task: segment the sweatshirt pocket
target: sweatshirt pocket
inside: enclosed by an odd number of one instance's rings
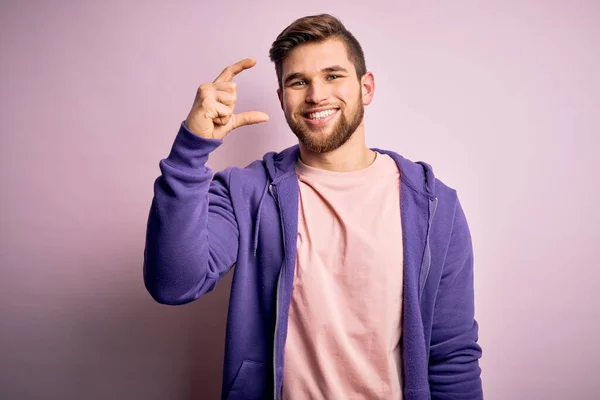
[[[227,400],[259,400],[264,399],[266,394],[265,375],[265,369],[263,364],[255,361],[248,360],[244,360],[238,371],[227,396]]]

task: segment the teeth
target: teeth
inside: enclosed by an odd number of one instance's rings
[[[331,110],[320,111],[322,112],[311,113],[306,116],[310,119],[316,120],[326,118],[326,117],[331,115],[337,111],[334,109],[329,109]]]

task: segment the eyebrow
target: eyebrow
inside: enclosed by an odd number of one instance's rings
[[[348,70],[343,67],[339,65],[333,65],[335,66],[328,67],[321,70],[321,72],[326,73],[337,72],[341,72],[348,73]],[[298,72],[288,75],[284,80],[284,85],[286,85],[291,81],[295,79],[300,78],[304,75]]]

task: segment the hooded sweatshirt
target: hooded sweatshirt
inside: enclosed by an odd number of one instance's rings
[[[154,195],[148,220],[143,270],[145,286],[156,302],[171,305],[186,304],[211,291],[225,274],[234,267],[227,322],[221,399],[280,399],[283,382],[284,350],[294,277],[298,223],[299,186],[295,168],[299,155],[298,144],[279,152],[269,152],[244,168],[230,167],[216,173],[206,166],[210,153],[223,144],[222,140],[201,138],[193,134],[182,123],[168,157],[160,161],[161,174],[154,183]],[[475,400],[483,398],[479,364],[482,351],[478,343],[478,324],[474,318],[473,251],[469,227],[456,193],[434,176],[432,169],[427,163],[409,161],[393,151],[371,149],[393,158],[400,171],[400,211],[402,224],[403,266],[402,332],[401,347],[403,395],[405,400],[446,399],[464,399]]]

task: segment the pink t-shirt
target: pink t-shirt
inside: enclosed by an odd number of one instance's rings
[[[298,161],[296,168],[300,191],[296,269],[285,351],[283,398],[287,400],[303,400],[402,399],[400,347],[403,275],[403,252],[400,213],[400,188],[398,167],[391,157],[378,153],[375,161],[365,169],[351,172],[333,172],[310,167]]]

